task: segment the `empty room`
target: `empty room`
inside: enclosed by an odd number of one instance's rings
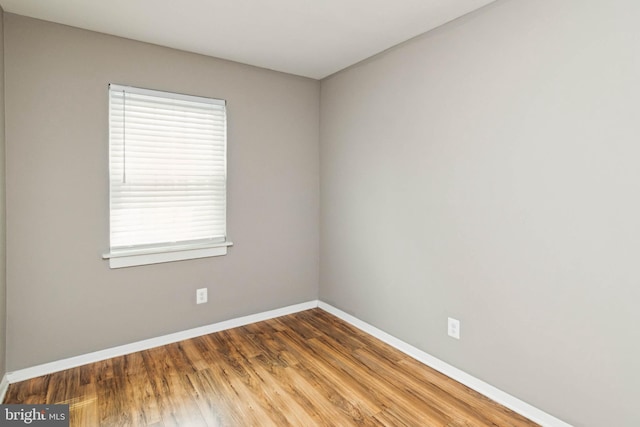
[[[640,2],[628,0],[326,0],[232,0],[0,0],[0,425],[143,426],[535,426],[636,427],[640,425]]]

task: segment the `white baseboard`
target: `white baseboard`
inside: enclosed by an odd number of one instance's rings
[[[204,335],[250,324],[318,307],[318,301],[314,300],[298,304],[216,323],[183,331],[107,349],[43,364],[7,373],[5,377],[9,384],[68,369],[124,355],[157,347]]]
[[[5,374],[0,382],[0,403],[3,403],[7,390],[8,390],[9,382],[7,375],[8,374]]]
[[[447,363],[377,328],[326,303],[320,301],[318,307],[349,323],[359,329],[371,335],[392,346],[413,358],[478,392],[504,406],[545,427],[572,427],[571,425],[498,389]]]
[[[246,325],[318,307],[392,346],[413,358],[425,364],[508,408],[545,427],[572,427],[571,425],[556,418],[480,380],[405,342],[322,301],[315,300],[307,302],[220,322],[213,324],[107,349],[6,373],[0,383],[0,402],[2,402],[9,384],[100,361],[216,332]]]

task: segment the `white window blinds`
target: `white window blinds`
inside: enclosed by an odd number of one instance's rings
[[[110,194],[110,245],[112,254],[133,249],[175,248],[182,245],[191,246],[226,242],[226,101],[115,85],[109,85]]]

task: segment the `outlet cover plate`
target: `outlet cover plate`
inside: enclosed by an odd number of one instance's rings
[[[196,294],[196,303],[199,304],[205,303],[208,301],[208,297],[207,288],[200,288],[202,289],[197,289]]]
[[[448,317],[448,335],[456,339],[460,339],[460,321],[456,319]]]

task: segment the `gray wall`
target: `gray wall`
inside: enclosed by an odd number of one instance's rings
[[[321,300],[336,306],[521,399],[577,426],[640,426],[637,396],[640,383],[640,268],[640,78],[640,4],[636,1],[510,0],[498,2],[322,81],[321,92]],[[461,320],[461,341],[446,337],[447,315]]]
[[[319,166],[318,162],[319,82],[312,80],[8,14],[5,18],[7,201],[7,367],[10,371],[317,298],[319,246]],[[109,82],[227,99],[229,115],[228,234],[234,245],[227,256],[113,270],[100,257],[108,248],[108,137],[107,86]],[[209,304],[195,305],[195,289],[209,287]]]
[[[6,355],[6,254],[5,236],[6,238],[5,223],[5,137],[4,104],[4,12],[0,6],[0,380],[6,372],[6,365],[5,361]]]

